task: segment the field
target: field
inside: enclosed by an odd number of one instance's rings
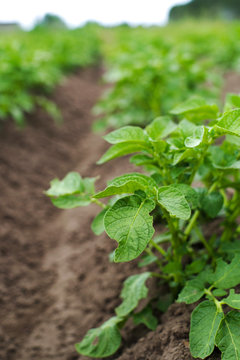
[[[240,26],[236,23],[204,23],[198,28],[191,22],[160,28],[127,28],[104,29],[92,26],[58,35],[51,33],[46,43],[46,33],[19,33],[0,40],[0,50],[7,60],[0,62],[0,75],[4,80],[0,85],[0,119],[2,123],[0,131],[0,161],[2,198],[0,236],[1,261],[0,358],[5,360],[84,360],[89,358],[171,360],[202,358],[214,360],[227,359],[240,359],[240,346],[233,355],[231,341],[224,349],[217,333],[209,340],[209,350],[195,349],[189,342],[190,317],[195,305],[185,300],[184,291],[188,284],[205,271],[211,271],[216,289],[207,298],[204,303],[227,305],[235,309],[231,313],[238,314],[239,305],[232,306],[230,287],[236,290],[234,301],[238,301],[238,279],[227,284],[217,286],[219,261],[223,261],[228,270],[239,257],[239,140],[235,138],[240,134],[239,117],[223,122],[221,115],[237,112],[240,106],[240,52],[239,48]],[[180,213],[168,208],[171,200],[158,197],[158,207],[152,213],[156,236],[167,235],[167,241],[153,237],[140,254],[136,248],[130,248],[110,256],[119,240],[107,222],[110,211],[114,211],[116,205],[133,197],[144,204],[153,200],[153,196],[141,181],[131,178],[125,182],[109,184],[106,190],[114,199],[101,205],[105,212],[105,228],[109,236],[103,230],[102,220],[98,220],[91,230],[91,224],[98,212],[98,204],[105,195],[101,193],[110,180],[132,172],[156,182],[163,192],[172,185],[187,185],[196,191],[200,183],[206,190],[196,206],[189,200],[183,211],[182,204],[189,197],[181,195]],[[125,280],[131,275],[153,274],[147,278],[148,294],[138,296],[134,309],[128,300],[124,315],[117,310],[122,302],[120,295]],[[89,195],[86,180],[84,192],[74,188],[76,180],[67,184],[50,182],[54,178],[62,179],[70,172],[79,172],[83,178],[96,178],[96,190]],[[118,322],[112,326],[110,336],[103,331],[75,349],[74,344],[79,343],[90,328],[97,328],[114,315]],[[178,147],[174,133],[184,117],[188,131],[194,123],[194,133],[187,136],[189,145]],[[170,126],[175,127],[159,139],[154,138],[159,128],[148,124],[160,116],[164,116],[156,126],[167,121],[164,131]],[[177,230],[180,240],[188,240],[189,247],[179,247],[168,237]],[[152,145],[157,144],[153,154],[141,138],[144,127]],[[200,127],[211,136],[217,135],[214,145],[206,143],[200,132]],[[186,206],[200,218],[196,226],[186,215]],[[156,154],[161,153],[166,165],[156,164]],[[215,145],[223,156],[214,162]],[[122,343],[115,345],[120,338],[113,333],[121,328]],[[239,278],[239,266],[237,272],[229,271],[231,278]],[[205,204],[212,192],[215,196],[206,208]],[[180,191],[175,189],[174,208]],[[222,318],[220,331],[228,320]],[[228,139],[227,145],[222,145],[224,135]],[[110,150],[106,140],[110,142],[115,150]],[[181,238],[183,230],[189,238]],[[234,259],[231,253],[232,248],[237,255]],[[209,190],[215,181],[216,185],[213,191]],[[140,225],[139,238],[144,230]],[[79,207],[92,202],[92,206]],[[208,161],[213,158],[213,167]],[[200,295],[196,300],[199,307]]]

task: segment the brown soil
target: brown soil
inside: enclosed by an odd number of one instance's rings
[[[0,214],[1,221],[0,236],[1,271],[0,298],[0,360],[83,360],[87,358],[76,355],[74,344],[80,340],[89,328],[98,326],[112,315],[114,309],[119,303],[119,295],[123,281],[129,275],[138,271],[134,262],[127,264],[111,264],[108,260],[108,254],[114,247],[113,242],[105,236],[95,237],[91,231],[90,224],[98,210],[95,206],[65,211],[54,208],[43,193],[52,178],[65,176],[68,171],[77,170],[84,176],[101,176],[97,187],[102,188],[108,179],[132,169],[126,159],[116,160],[100,167],[94,165],[107,146],[99,135],[92,135],[90,110],[104,88],[99,82],[101,71],[98,69],[87,69],[70,77],[56,90],[54,98],[61,109],[65,120],[62,126],[55,125],[51,119],[39,109],[34,116],[29,117],[27,128],[20,132],[12,123],[6,124],[0,132],[0,172],[1,205]],[[120,360],[171,360],[192,359],[189,353],[188,339],[189,321],[191,307],[173,304],[165,315],[159,318],[160,324],[155,332],[149,332],[141,326],[134,328],[130,321],[123,332],[123,345],[117,354],[112,358]]]

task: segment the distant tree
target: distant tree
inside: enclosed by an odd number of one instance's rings
[[[53,28],[57,29],[61,28],[65,28],[67,27],[65,23],[59,16],[52,14],[46,14],[41,20],[37,21],[36,26],[35,24],[35,29],[38,28]]]
[[[238,0],[194,0],[184,5],[179,5],[175,6],[170,10],[169,19],[172,20],[179,20],[188,17],[200,17],[221,18],[225,18],[229,19],[240,18],[240,1]]]

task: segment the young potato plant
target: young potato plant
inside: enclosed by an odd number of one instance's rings
[[[158,278],[160,282],[167,283],[173,299],[188,304],[198,302],[191,316],[190,343],[190,350],[193,357],[204,359],[210,355],[216,346],[221,350],[223,360],[240,360],[240,294],[236,293],[234,288],[240,283],[240,228],[237,221],[240,211],[240,152],[240,119],[239,96],[229,94],[224,113],[220,113],[217,105],[210,105],[200,98],[193,98],[171,110],[171,116],[158,117],[144,129],[134,126],[127,126],[114,131],[104,137],[112,145],[97,163],[102,164],[118,157],[134,153],[130,161],[145,170],[145,174],[137,172],[122,175],[110,181],[105,189],[95,193],[93,177],[84,179],[76,172],[69,173],[63,180],[53,179],[50,189],[46,192],[55,206],[64,209],[87,205],[91,203],[99,204],[101,210],[92,223],[92,229],[97,235],[105,231],[109,237],[117,242],[117,246],[110,258],[117,262],[127,262],[139,258],[139,269],[151,264],[151,271],[139,272],[126,279],[121,294],[122,303],[115,309],[115,315],[98,328],[89,330],[81,342],[75,346],[79,353],[92,358],[108,357],[117,351],[121,343],[120,330],[130,316],[136,324],[143,323],[153,331],[157,325],[157,320],[152,311],[152,303],[150,298],[146,307],[138,312],[139,301],[148,297],[147,280],[152,277]],[[212,222],[217,226],[217,231],[207,231]],[[158,222],[164,225],[165,231],[159,232]],[[111,198],[107,204],[101,202],[102,198]],[[166,305],[160,301],[160,309]]]

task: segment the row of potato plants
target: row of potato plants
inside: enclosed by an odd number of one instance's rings
[[[137,125],[144,126],[157,116],[166,114],[175,105],[193,95],[199,95],[217,102],[220,97],[219,89],[221,88],[222,74],[225,69],[240,68],[240,54],[238,45],[240,34],[239,24],[210,23],[203,23],[198,26],[186,22],[182,24],[172,25],[162,28],[140,28],[134,29],[123,27],[118,28],[112,33],[105,36],[108,40],[105,50],[105,56],[111,69],[105,75],[105,81],[112,83],[112,87],[108,89],[102,98],[95,107],[95,114],[102,116],[94,125],[94,130],[101,130],[107,127],[117,128],[126,125]],[[114,39],[109,41],[110,34]]]
[[[61,114],[55,103],[48,99],[49,95],[62,78],[65,73],[75,70],[75,69],[97,63],[100,55],[100,42],[95,28],[87,24],[85,27],[74,30],[60,29],[57,31],[46,28],[37,29],[29,32],[19,31],[15,33],[5,34],[0,37],[0,56],[1,60],[0,65],[0,122],[10,118],[12,118],[18,126],[23,126],[25,121],[26,114],[32,112],[36,106],[41,106],[57,121],[61,121]]]
[[[122,303],[115,309],[115,315],[99,327],[88,331],[80,343],[76,344],[76,349],[80,354],[94,358],[108,357],[117,351],[121,343],[121,329],[129,318],[133,318],[135,324],[143,323],[153,331],[158,324],[153,310],[156,298],[148,297],[148,279],[157,278],[160,284],[168,284],[170,302],[176,301],[188,304],[197,303],[191,315],[190,340],[190,350],[193,357],[204,359],[210,355],[216,346],[221,351],[223,360],[240,360],[240,295],[235,288],[240,282],[240,227],[237,220],[240,214],[240,157],[239,153],[240,139],[240,97],[229,93],[223,112],[214,104],[210,104],[200,97],[194,97],[171,109],[168,115],[157,117],[144,128],[136,126],[125,126],[111,132],[103,138],[112,145],[99,160],[99,164],[133,153],[129,161],[143,170],[139,172],[127,173],[109,181],[105,189],[99,192],[95,190],[95,178],[83,178],[76,172],[69,173],[63,180],[54,179],[46,192],[55,206],[64,209],[86,206],[92,203],[99,205],[100,211],[92,223],[92,230],[98,235],[105,231],[109,237],[115,241],[117,246],[109,260],[116,262],[126,262],[139,259],[137,272],[125,280],[121,294]],[[147,299],[147,306],[139,312],[138,305],[142,299]],[[217,226],[218,230],[211,233],[207,231],[213,221]],[[166,304],[160,302],[160,293],[157,297],[159,308],[163,309]],[[159,224],[164,225],[164,230],[159,232]],[[111,200],[101,201],[105,198]]]

